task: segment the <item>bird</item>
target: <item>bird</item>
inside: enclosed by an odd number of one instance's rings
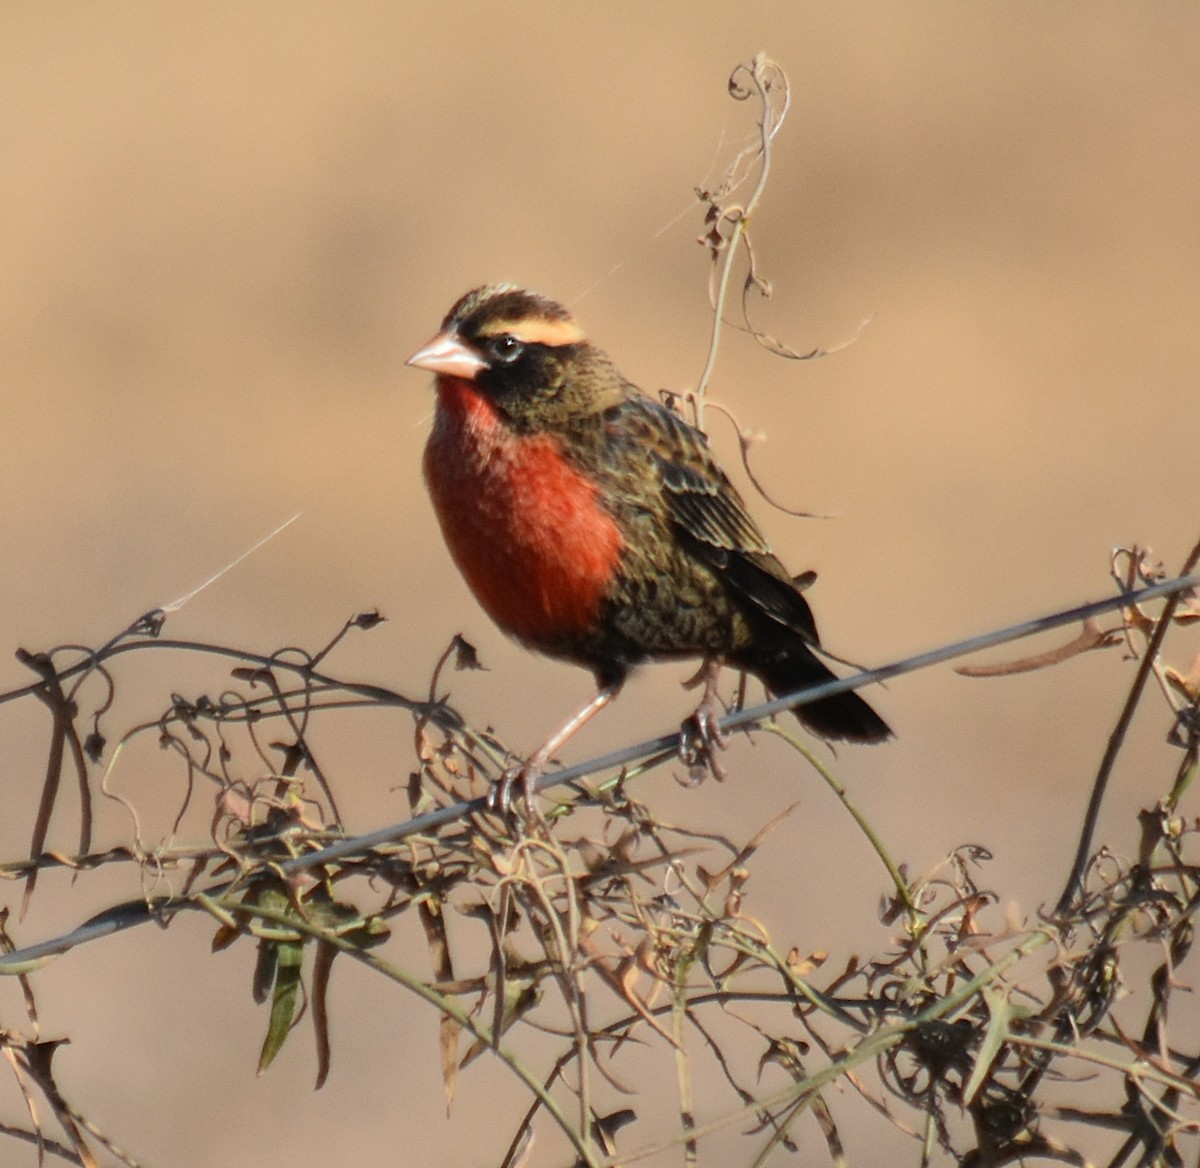
[[[792,577],[771,549],[742,498],[713,455],[706,435],[669,406],[626,379],[562,304],[512,283],[477,286],[454,303],[434,337],[410,356],[405,364],[434,374],[436,406],[423,460],[424,479],[448,550],[477,601],[499,628],[532,650],[590,669],[597,693],[493,789],[492,804],[506,811],[518,786],[532,814],[536,780],[567,739],[615,698],[633,670],[644,663],[700,657],[705,693],[692,723],[707,756],[719,737],[716,680],[723,665],[753,674],[774,695],[786,695],[837,676],[819,657],[821,639],[803,588],[814,576]],[[803,725],[824,740],[877,744],[891,736],[891,728],[859,694],[846,692],[791,708]]]

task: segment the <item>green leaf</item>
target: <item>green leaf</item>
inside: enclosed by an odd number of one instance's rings
[[[984,987],[982,993],[989,1011],[989,1021],[970,1076],[964,1089],[962,1103],[964,1107],[969,1106],[988,1075],[992,1065],[1009,1035],[1010,1024],[1014,1017],[1023,1015],[1025,1011],[1014,1010],[1005,989],[995,984]]]
[[[258,1075],[264,1073],[281,1049],[289,1033],[297,1012],[304,946],[301,942],[284,942],[275,945],[276,972],[269,1027],[262,1049],[258,1065]]]

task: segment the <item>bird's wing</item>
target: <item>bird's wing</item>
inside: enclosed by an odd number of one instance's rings
[[[622,430],[646,444],[656,467],[669,518],[687,541],[691,552],[715,571],[729,589],[766,617],[789,628],[814,644],[820,643],[810,607],[770,547],[747,510],[740,495],[714,459],[704,435],[666,407],[641,395],[622,404]]]

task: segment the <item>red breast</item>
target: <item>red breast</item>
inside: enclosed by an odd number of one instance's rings
[[[525,436],[514,433],[472,381],[453,376],[437,376],[437,412],[424,457],[424,475],[450,552],[482,607],[504,631],[536,647],[592,629],[625,544],[615,521],[597,499],[597,488],[565,458],[559,440],[548,434]]]

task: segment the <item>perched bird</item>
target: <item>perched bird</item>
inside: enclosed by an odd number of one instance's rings
[[[498,802],[505,808],[518,781],[530,805],[535,777],[568,737],[616,696],[633,667],[650,660],[703,657],[705,694],[696,722],[706,743],[717,736],[715,682],[721,663],[750,672],[780,696],[834,677],[815,653],[820,641],[809,605],[752,520],[742,499],[716,462],[704,434],[627,380],[561,305],[527,290],[501,283],[471,290],[452,307],[437,335],[406,363],[435,373],[437,406],[424,457],[425,478],[449,551],[480,604],[501,629],[528,647],[590,668],[599,692],[521,767],[503,780]],[[794,708],[799,721],[822,738],[872,743],[889,737],[889,727],[860,695],[848,692]]]

